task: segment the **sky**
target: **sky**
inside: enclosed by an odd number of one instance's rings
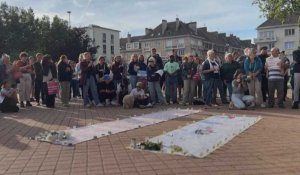
[[[163,18],[169,22],[174,21],[177,17],[184,22],[197,22],[197,27],[207,26],[208,31],[215,31],[224,32],[228,35],[233,34],[243,39],[252,39],[256,37],[256,27],[265,21],[257,5],[252,5],[252,0],[0,0],[0,2],[5,2],[9,5],[27,8],[31,7],[37,17],[41,17],[45,15],[52,17],[56,15],[68,21],[69,17],[67,11],[71,11],[71,27],[81,27],[93,24],[112,29],[120,30],[120,36],[125,38],[129,32],[133,36],[144,35],[146,28],[154,28],[160,24]]]

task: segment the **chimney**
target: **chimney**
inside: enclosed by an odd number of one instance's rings
[[[127,36],[127,43],[130,43],[131,41],[131,34],[128,33]]]
[[[219,35],[222,37],[226,37],[226,33],[220,33]]]
[[[176,31],[178,31],[180,24],[179,18],[176,18]]]
[[[162,35],[163,35],[167,28],[167,20],[162,20]]]
[[[197,32],[197,23],[195,22],[190,22],[189,24],[188,22],[188,27],[194,31],[195,32]]]
[[[147,35],[153,31],[153,30],[149,28],[145,28],[145,35]]]

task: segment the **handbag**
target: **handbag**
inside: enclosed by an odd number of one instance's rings
[[[49,81],[47,84],[48,90],[48,95],[51,95],[58,94],[59,90],[59,84],[57,82],[53,81]]]
[[[195,73],[192,78],[193,80],[198,81],[200,80],[200,74],[199,73]]]

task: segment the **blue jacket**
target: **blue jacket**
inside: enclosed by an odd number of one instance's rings
[[[260,58],[258,57],[256,57],[254,63],[252,63],[250,62],[250,58],[246,58],[244,62],[244,68],[246,75],[249,75],[251,73],[257,73],[257,76],[256,76],[261,82],[262,77],[261,72],[263,68],[262,62]]]

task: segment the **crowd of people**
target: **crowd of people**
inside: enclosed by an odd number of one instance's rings
[[[124,63],[121,56],[116,56],[111,64],[106,63],[105,57],[100,56],[97,60],[93,60],[91,54],[87,52],[80,54],[77,62],[68,59],[67,55],[61,55],[58,62],[54,62],[51,56],[38,53],[34,57],[30,56],[25,52],[21,52],[18,59],[11,63],[9,55],[3,54],[1,59],[0,72],[1,93],[0,98],[0,108],[2,112],[17,112],[21,108],[30,107],[34,101],[37,106],[44,105],[49,108],[55,108],[55,99],[58,97],[64,107],[69,107],[70,98],[82,98],[84,107],[101,107],[111,105],[123,105],[123,99],[127,94],[134,97],[134,107],[141,108],[152,107],[157,104],[161,105],[176,104],[189,105],[202,104],[208,106],[219,106],[217,99],[218,95],[223,105],[229,105],[229,108],[243,109],[259,107],[264,108],[273,108],[275,104],[274,94],[277,90],[277,103],[279,108],[285,108],[284,104],[287,94],[288,84],[290,80],[293,91],[293,109],[298,108],[299,102],[300,80],[300,47],[293,52],[293,63],[285,56],[284,51],[280,52],[278,48],[271,48],[271,54],[268,53],[268,48],[262,47],[259,54],[255,48],[246,48],[243,55],[239,52],[227,53],[223,59],[219,58],[214,50],[209,50],[205,59],[192,54],[182,57],[178,56],[175,49],[170,56],[165,64],[155,48],[151,49],[151,54],[146,60],[143,55],[133,54],[129,63]]]

